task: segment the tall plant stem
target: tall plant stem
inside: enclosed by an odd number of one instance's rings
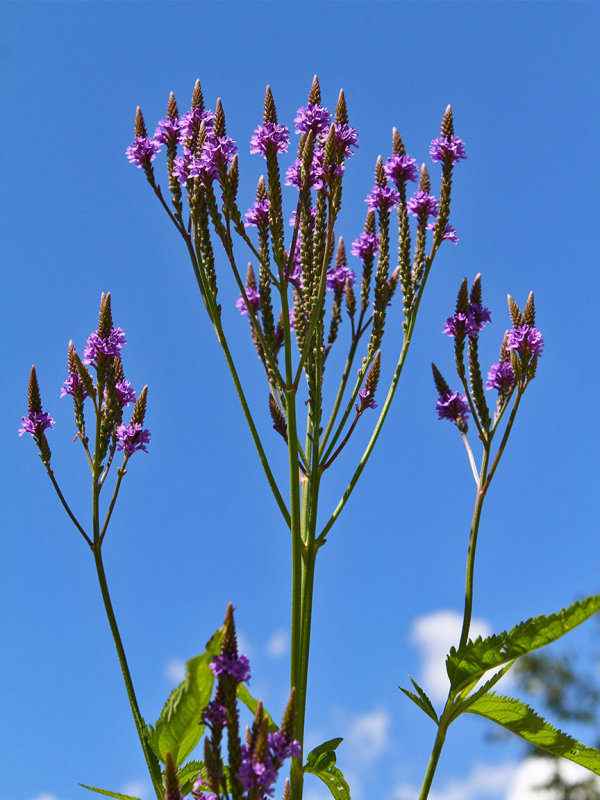
[[[436,737],[422,785],[418,800],[426,800],[428,797],[445,739],[446,731],[446,727],[442,725],[442,721],[440,721]]]

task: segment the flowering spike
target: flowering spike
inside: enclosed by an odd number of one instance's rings
[[[215,116],[213,124],[213,134],[216,136],[226,136],[226,128],[225,117],[223,108],[222,103],[220,98],[218,98],[216,104],[215,112]]]
[[[350,317],[353,317],[356,311],[356,299],[351,280],[347,278],[345,288],[345,292],[346,308],[348,313]]]
[[[456,314],[467,314],[469,309],[469,302],[468,285],[466,277],[462,281],[457,297],[456,308]]]
[[[164,783],[165,789],[164,800],[182,800],[182,797],[177,772],[177,768],[170,751],[167,751],[166,755],[164,775]]]
[[[387,178],[385,173],[381,156],[378,156],[375,167],[375,185],[382,187],[387,187]]]
[[[491,423],[490,412],[485,397],[481,369],[478,352],[478,340],[476,336],[469,336],[469,348],[468,352],[469,374],[472,394],[475,406],[482,426],[485,431],[489,430]]]
[[[267,86],[265,96],[264,106],[263,123],[271,122],[273,123],[277,123],[277,114],[275,105],[273,97],[270,86]]]
[[[246,286],[246,289],[251,289],[256,290],[256,279],[254,271],[251,263],[248,263],[245,286]]]
[[[75,349],[69,348],[69,366],[72,358],[74,366],[73,372],[76,372],[87,394],[95,398],[95,390],[93,380],[91,375],[81,360]]]
[[[312,85],[307,100],[308,104],[316,105],[320,105],[321,101],[321,92],[319,82],[316,74],[313,79]]]
[[[145,123],[143,115],[140,107],[138,106],[136,110],[136,115],[135,119],[134,132],[135,137],[139,137],[138,136],[146,138],[147,136],[147,132]]]
[[[133,425],[137,424],[142,425],[145,417],[146,409],[148,386],[146,385],[142,390],[135,404],[131,420],[131,424]]]
[[[40,391],[35,369],[35,366],[32,366],[28,386],[28,411],[31,413],[42,413],[42,405]]]
[[[406,155],[406,151],[401,137],[397,129],[394,126],[393,131],[393,154],[402,156]]]
[[[338,244],[336,254],[336,266],[341,266],[347,264],[347,260],[345,247],[343,238],[341,235],[338,240]]]
[[[473,282],[471,290],[469,299],[471,304],[476,304],[481,306],[482,300],[481,277],[480,273],[476,275],[476,276]]]
[[[450,105],[448,105],[445,111],[442,122],[441,127],[441,136],[444,138],[449,138],[454,135],[454,127],[452,109]]]
[[[443,377],[441,373],[434,363],[432,361],[432,369],[435,385],[439,395],[442,396],[446,394],[452,394],[449,386]]]
[[[109,337],[113,328],[112,314],[111,309],[111,300],[110,291],[106,295],[102,293],[101,297],[99,317],[98,334],[100,338],[105,339]]]
[[[230,190],[233,198],[235,200],[239,186],[239,158],[237,152],[233,158],[229,169],[228,176]]]
[[[222,654],[227,656],[236,657],[238,656],[237,642],[233,612],[233,606],[230,601],[227,608],[224,624],[224,635],[222,643]]]
[[[295,687],[292,687],[289,699],[284,712],[279,730],[280,732],[286,739],[291,741],[294,737],[295,733],[295,726],[297,709],[296,696],[296,691]]]
[[[271,393],[269,393],[269,408],[273,424],[273,429],[282,436],[287,445],[287,424],[285,416],[277,401],[275,399]]]
[[[200,82],[197,78],[194,87],[191,102],[191,106],[192,110],[197,109],[201,112],[204,111],[204,101],[203,94]]]
[[[258,184],[257,188],[256,195],[257,200],[261,201],[262,200],[266,200],[268,196],[266,187],[263,174],[262,176],[261,174]]]
[[[176,100],[173,92],[170,92],[169,98],[167,106],[167,118],[172,119],[177,119],[179,115]]]
[[[360,408],[357,409],[359,414],[363,412],[366,408],[376,408],[375,395],[380,375],[380,365],[381,359],[380,354],[380,350],[377,350],[365,382],[364,386],[359,392],[360,403]]]
[[[518,306],[511,296],[507,295],[508,303],[510,317],[514,328],[521,326],[524,322],[524,317]]]
[[[343,89],[340,90],[336,107],[335,118],[335,123],[341,125],[348,125],[348,115],[346,102]]]
[[[428,171],[424,162],[421,167],[421,173],[419,186],[419,190],[426,193],[429,193],[431,189],[431,184]]]
[[[289,778],[286,777],[283,793],[283,800],[290,800],[290,782]]]
[[[533,292],[530,292],[523,311],[523,316],[525,323],[533,327],[535,326],[535,312],[534,299]]]

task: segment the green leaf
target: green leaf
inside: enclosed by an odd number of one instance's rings
[[[478,698],[466,709],[469,713],[473,713],[486,717],[521,737],[531,744],[546,750],[554,755],[566,758],[600,775],[600,752],[596,749],[585,746],[572,737],[555,728],[524,703],[514,698],[492,694],[491,693]]]
[[[201,715],[211,698],[214,676],[209,665],[214,656],[219,654],[224,631],[221,627],[212,637],[208,643],[205,652],[187,662],[185,679],[170,695],[154,727],[150,727],[148,740],[153,750],[164,764],[169,750],[177,767],[188,757],[199,741],[204,731],[205,726],[201,724]]]
[[[258,706],[258,702],[255,698],[251,696],[245,684],[242,683],[237,686],[237,697],[254,715]],[[263,711],[268,720],[268,728],[269,732],[275,732],[280,728],[273,720],[269,713],[263,707]]]
[[[350,791],[347,783],[341,771],[335,766],[336,760],[335,750],[342,741],[342,738],[335,738],[324,743],[315,748],[308,754],[304,772],[315,775],[324,782],[335,800],[350,800]]]
[[[139,798],[135,798],[131,796],[106,790],[101,789],[94,787],[89,786],[79,783],[80,786],[94,792],[102,794],[113,798],[117,798],[117,800],[139,800]]]
[[[461,649],[452,648],[446,662],[446,666],[452,689],[460,690],[470,683],[475,682],[488,670],[497,667],[542,647],[556,640],[586,620],[600,609],[600,595],[596,595],[577,602],[555,614],[533,618],[521,623],[512,629],[483,639],[479,637],[476,641],[470,641]]]
[[[184,797],[192,792],[193,785],[204,766],[202,762],[195,760],[193,760],[188,762],[179,768],[177,773],[181,791],[181,795]]]
[[[397,687],[408,697],[437,724],[439,724],[438,716],[430,700],[424,691],[416,682],[413,678],[409,676],[412,683],[418,693],[418,696],[412,692],[402,687]]]

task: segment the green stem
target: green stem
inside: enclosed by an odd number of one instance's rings
[[[92,549],[93,543],[71,510],[62,493],[56,480],[53,472],[48,464],[45,464],[49,477],[61,503],[72,521],[78,530]]]
[[[430,757],[419,797],[419,800],[424,800],[428,797],[442,749],[445,740],[446,728],[440,720],[440,723]]]

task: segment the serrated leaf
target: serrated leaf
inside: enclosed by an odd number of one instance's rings
[[[180,786],[181,794],[184,797],[192,792],[193,786],[204,765],[201,761],[193,760],[188,762],[179,768],[177,773]]]
[[[595,595],[574,603],[567,608],[548,616],[542,615],[523,622],[506,632],[469,642],[459,650],[452,648],[446,662],[447,671],[453,690],[460,690],[470,683],[477,680],[488,670],[495,668],[553,642],[586,620],[600,609],[600,595]]]
[[[214,677],[209,665],[214,656],[219,654],[224,631],[221,627],[211,638],[204,653],[188,661],[186,665],[186,678],[170,695],[154,727],[150,727],[148,740],[153,750],[161,761],[165,763],[167,751],[170,751],[176,766],[180,766],[199,742],[205,727],[200,721],[202,713],[208,704],[212,693]]]
[[[258,706],[258,702],[255,698],[251,696],[245,684],[240,683],[237,688],[237,697],[254,715]],[[280,728],[273,720],[269,713],[263,708],[263,712],[266,716],[268,720],[268,728],[269,732],[275,732]]]
[[[137,798],[127,795],[97,788],[85,785],[80,783],[80,786],[94,792],[120,800],[140,800]]]
[[[484,716],[523,738],[528,742],[553,754],[571,760],[600,776],[600,752],[596,749],[585,746],[572,737],[555,728],[524,703],[514,698],[492,694],[487,694],[479,698],[468,707],[467,712]]]
[[[399,686],[398,688],[437,724],[440,724],[436,713],[429,699],[422,689],[421,689],[411,677],[411,680],[418,692],[420,689],[418,696],[409,690]],[[423,696],[420,695],[422,691]]]
[[[316,776],[325,783],[335,800],[350,800],[350,791],[347,783],[341,771],[335,766],[336,760],[335,748],[337,748],[343,739],[335,738],[324,743],[315,748],[308,754],[304,772]]]

